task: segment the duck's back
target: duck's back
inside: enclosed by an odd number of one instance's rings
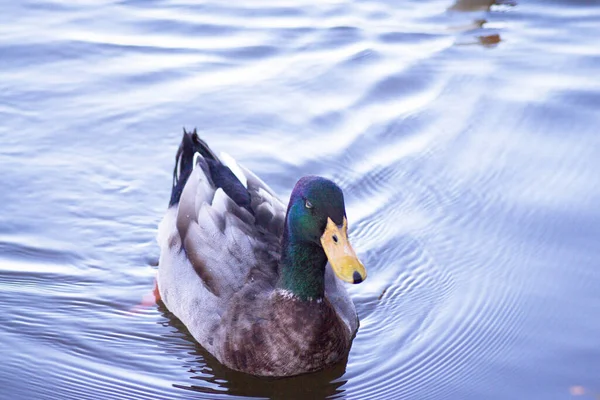
[[[167,308],[185,324],[196,339],[212,353],[212,338],[234,294],[244,286],[250,271],[255,269],[267,285],[273,285],[277,277],[277,261],[279,257],[279,239],[285,215],[283,205],[253,176],[245,177],[246,182],[242,183],[234,173],[216,157],[204,142],[194,133],[185,133],[176,158],[171,199],[169,208],[159,227],[158,242],[161,247],[158,277],[158,285],[161,297]]]

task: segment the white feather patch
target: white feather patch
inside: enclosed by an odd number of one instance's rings
[[[180,153],[178,160],[176,162],[176,180],[179,180],[181,175],[181,166],[183,155],[183,151],[181,155]]]
[[[195,169],[197,165],[197,161],[200,156],[201,158],[201,154],[197,152],[195,152],[193,158],[193,169]]]
[[[221,152],[220,155],[221,160],[234,174],[247,190],[248,187],[247,182],[247,178],[246,176],[234,158],[225,152]]]
[[[222,188],[218,188],[215,192],[212,202],[211,206],[218,212],[223,215],[228,212],[228,204],[230,201],[233,202],[227,195]]]

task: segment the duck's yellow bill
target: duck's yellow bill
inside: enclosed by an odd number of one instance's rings
[[[335,274],[344,281],[351,283],[359,283],[366,279],[367,275],[364,265],[360,262],[355,253],[348,240],[347,233],[347,221],[344,216],[342,227],[339,227],[328,217],[327,225],[323,234],[320,240],[323,248]]]

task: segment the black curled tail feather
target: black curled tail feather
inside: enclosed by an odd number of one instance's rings
[[[211,158],[216,160],[216,156],[198,136],[196,129],[192,132],[187,132],[184,127],[181,142],[176,154],[176,160],[173,175],[173,183],[171,197],[169,207],[178,204],[184,187],[190,175],[194,168],[194,154],[198,152],[207,159]]]
[[[169,207],[178,204],[185,185],[194,168],[194,153],[200,153],[207,163],[211,179],[216,187],[222,188],[227,195],[238,205],[246,209],[252,214],[250,195],[248,191],[228,167],[224,165],[209,147],[198,135],[196,129],[192,132],[188,132],[184,129],[182,140],[176,155],[176,162],[173,174],[173,184],[171,198],[169,203]]]

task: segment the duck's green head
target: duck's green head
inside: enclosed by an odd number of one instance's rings
[[[286,226],[288,237],[296,243],[307,242],[322,248],[335,274],[342,280],[352,283],[359,283],[366,279],[367,274],[364,266],[359,260],[349,242],[347,235],[348,226],[345,209],[343,192],[335,183],[325,178],[314,176],[307,176],[298,181],[291,195],[286,221]]]

